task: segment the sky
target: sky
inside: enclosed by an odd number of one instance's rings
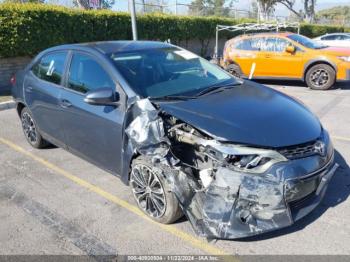
[[[327,8],[338,5],[350,5],[350,0],[316,0],[317,5],[316,7],[318,10]],[[233,0],[235,3],[236,1],[235,6],[240,7],[248,8],[254,0]],[[297,9],[303,8],[303,1],[301,0],[295,0],[295,6],[299,8]],[[278,4],[278,9],[283,10],[285,11],[285,7],[282,6],[284,5]]]
[[[350,7],[350,0],[317,0],[316,11],[336,6],[343,5],[349,5]],[[276,12],[275,10],[276,15],[286,15],[286,12],[290,12],[289,11],[287,8],[280,4],[279,3],[276,7]],[[299,0],[296,0],[295,6],[296,8],[294,9],[298,10],[303,9],[303,1]],[[241,2],[248,2],[247,0],[245,1],[238,1]]]

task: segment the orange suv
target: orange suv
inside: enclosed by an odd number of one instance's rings
[[[297,34],[285,32],[286,33],[264,33],[248,35],[242,35],[227,41],[224,48],[223,57],[221,64],[226,70],[234,75],[241,77],[249,77],[255,79],[277,79],[300,80],[305,81],[309,87],[313,89],[324,90],[331,88],[336,81],[350,81],[350,48],[329,47],[316,42],[304,36]]]

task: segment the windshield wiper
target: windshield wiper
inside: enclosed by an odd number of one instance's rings
[[[200,91],[199,93],[195,94],[195,97],[198,97],[204,95],[209,94],[215,91],[215,92],[220,91],[243,84],[239,82],[235,83],[234,83],[223,85],[214,85],[204,89],[205,90]]]

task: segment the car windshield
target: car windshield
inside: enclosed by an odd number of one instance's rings
[[[204,59],[188,51],[173,47],[175,48],[164,48],[114,53],[110,55],[111,59],[118,70],[137,94],[143,97],[157,98],[184,95],[194,95],[212,86],[216,86],[234,84],[237,82],[232,76],[223,70]]]
[[[326,45],[322,44],[312,40],[312,39],[306,37],[298,34],[290,34],[292,35],[288,35],[288,38],[308,48],[313,49],[322,49],[327,47]]]

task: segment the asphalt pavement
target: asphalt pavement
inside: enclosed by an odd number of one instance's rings
[[[301,86],[296,86],[274,83],[273,88],[299,99],[309,107],[320,119],[325,128],[330,131],[336,151],[336,159],[340,166],[329,186],[325,199],[319,207],[307,217],[291,227],[265,235],[248,239],[230,241],[226,240],[208,241],[195,235],[188,221],[184,218],[172,225],[160,225],[146,218],[136,207],[130,189],[117,178],[59,148],[52,147],[44,150],[38,150],[31,147],[24,138],[16,111],[12,109],[0,112],[0,255],[19,254],[23,255],[36,254],[76,254],[163,255],[229,254],[238,255],[309,255],[313,254],[324,255],[350,255],[350,198],[350,172],[348,164],[350,160],[350,88],[344,87],[328,91],[313,91]]]

